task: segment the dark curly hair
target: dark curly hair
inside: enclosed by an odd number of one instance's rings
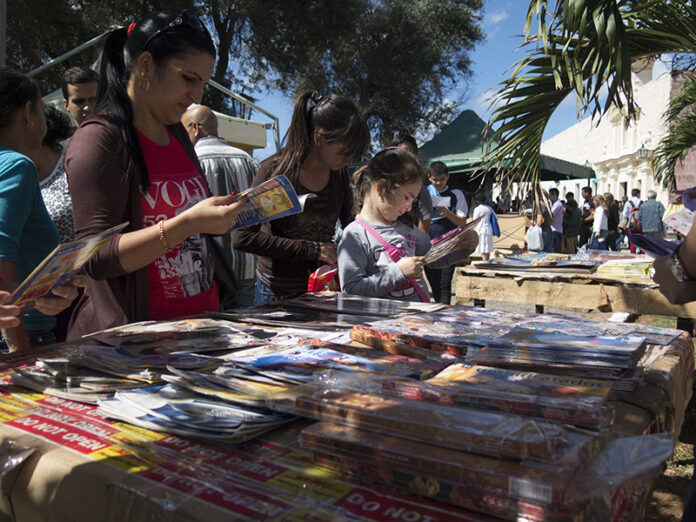
[[[47,126],[47,131],[42,141],[42,145],[47,146],[59,151],[62,149],[60,142],[70,137],[70,133],[71,123],[69,117],[63,112],[51,105],[44,105],[44,114]]]

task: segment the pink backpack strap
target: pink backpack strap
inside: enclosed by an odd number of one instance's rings
[[[369,234],[376,240],[377,240],[387,253],[392,261],[396,263],[399,259],[395,259],[393,253],[395,250],[373,227],[361,219],[356,217],[355,221],[364,227]],[[407,281],[415,290],[422,302],[430,302],[430,300],[426,293],[417,281],[413,279],[408,279]]]

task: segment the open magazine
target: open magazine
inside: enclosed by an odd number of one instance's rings
[[[425,264],[432,268],[443,268],[464,260],[468,258],[474,251],[478,245],[478,234],[474,228],[483,216],[481,216],[432,240],[432,247],[424,257]]]
[[[238,216],[232,230],[284,217],[301,212],[307,198],[316,196],[312,194],[306,194],[298,197],[290,181],[286,176],[281,175],[270,178],[260,185],[246,190],[239,194],[239,197],[248,196],[247,202]]]
[[[95,255],[118,233],[129,224],[126,222],[108,229],[91,237],[58,245],[20,284],[13,292],[9,303],[24,308],[30,307],[36,299],[46,294],[54,287],[64,283]]]

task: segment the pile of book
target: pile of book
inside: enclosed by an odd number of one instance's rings
[[[474,266],[478,269],[485,270],[548,273],[582,272],[587,273],[593,272],[597,267],[598,263],[593,260],[582,260],[570,258],[566,259],[558,259],[552,254],[543,254],[534,256],[524,255],[514,255],[506,257],[495,257],[487,261],[475,263]]]
[[[623,259],[609,260],[601,264],[597,269],[597,274],[607,276],[619,278],[625,278],[640,279],[648,281],[651,280],[651,272],[653,259],[647,256],[637,256],[629,259]]]

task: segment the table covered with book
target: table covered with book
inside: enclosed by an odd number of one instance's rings
[[[593,252],[584,256],[572,256],[553,254],[516,255],[497,258],[456,269],[456,293],[458,303],[472,300],[513,302],[535,305],[540,312],[546,307],[592,309],[604,312],[622,312],[641,315],[661,315],[678,317],[680,327],[688,330],[696,316],[696,304],[673,305],[660,293],[659,288],[651,279],[652,257],[627,253]]]
[[[661,474],[682,426],[693,379],[693,344],[686,332],[632,324],[602,322],[551,314],[529,315],[463,306],[447,307],[336,295],[309,295],[261,307],[175,321],[142,323],[98,333],[80,343],[42,348],[29,355],[9,355],[2,357],[0,400],[1,465],[0,518],[19,521],[56,520],[338,520],[639,520],[654,479]]]

